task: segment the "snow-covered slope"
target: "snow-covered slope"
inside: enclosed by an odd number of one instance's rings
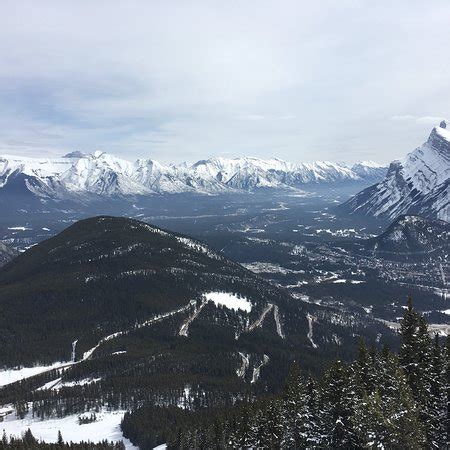
[[[392,162],[385,178],[380,182],[362,191],[352,198],[342,206],[343,210],[350,213],[379,216],[394,218],[402,214],[417,214],[427,217],[436,218],[449,221],[450,215],[449,207],[450,191],[449,187],[450,171],[450,133],[444,121],[439,126],[433,129],[427,141],[408,155],[402,160]]]
[[[279,159],[238,158],[234,159],[216,158],[201,160],[193,164],[165,165],[153,160],[140,160],[130,162],[102,152],[85,155],[79,152],[73,152],[60,159],[37,159],[8,156],[0,157],[0,193],[11,190],[15,193],[31,193],[39,197],[60,198],[71,198],[81,195],[93,195],[110,197],[119,196],[179,193],[185,192],[214,193],[241,191],[250,191],[263,188],[280,189],[295,188],[307,183],[370,182],[383,176],[387,169],[372,162],[357,163],[352,167],[342,163],[322,162],[293,164]]]

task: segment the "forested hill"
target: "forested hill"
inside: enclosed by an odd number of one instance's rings
[[[58,235],[31,248],[1,269],[0,276],[0,361],[6,365],[39,363],[70,359],[73,341],[77,340],[77,359],[103,337],[141,322],[157,315],[188,307],[191,301],[200,301],[203,293],[210,291],[227,291],[247,297],[253,305],[252,314],[256,315],[270,302],[275,303],[285,301],[289,296],[284,292],[272,287],[241,266],[212,251],[202,243],[181,235],[170,233],[136,220],[114,217],[98,217],[79,221]]]
[[[389,339],[389,333],[382,325],[359,318],[337,317],[336,313],[316,305],[304,303],[294,299],[285,291],[266,282],[253,273],[213,251],[201,242],[132,219],[116,217],[95,217],[78,222],[54,237],[31,248],[0,269],[0,360],[4,366],[44,364],[92,358],[100,344],[141,327],[151,325],[156,318],[187,322],[181,332],[178,324],[173,325],[172,334],[188,335],[191,322],[194,328],[200,323],[214,324],[236,338],[265,329],[277,336],[276,343],[308,354],[307,358],[316,368],[317,348],[322,342],[326,343],[320,351],[322,359],[337,353],[350,356],[357,341],[354,336],[364,332],[374,337],[380,332]],[[219,292],[219,300],[207,302],[208,293],[214,296]],[[233,305],[237,301],[241,306]]]

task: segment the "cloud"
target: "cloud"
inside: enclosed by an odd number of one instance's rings
[[[407,121],[416,120],[416,117],[411,115],[396,115],[391,117],[391,120],[398,121]]]
[[[391,117],[391,120],[398,121],[410,121],[421,124],[431,124],[429,125],[437,124],[444,120],[444,121],[448,121],[448,119],[444,117],[440,116],[426,116],[418,117],[411,115],[397,115]]]
[[[92,2],[41,0],[3,0],[0,4],[0,16],[5,18],[0,29],[0,152],[52,155],[73,150],[89,151],[98,148],[128,157],[152,157],[170,161],[201,158],[226,152],[232,155],[277,156],[289,160],[392,159],[409,151],[425,138],[416,123],[429,123],[416,112],[423,111],[450,116],[449,61],[441,45],[450,40],[450,11],[447,0],[420,2],[383,0],[367,5],[353,0],[310,2],[262,0],[257,3],[196,0],[110,2],[103,0]],[[388,119],[399,111],[413,111],[410,119]],[[403,120],[407,131],[400,136],[394,120]]]
[[[265,118],[265,116],[256,114],[249,114],[247,115],[239,116],[239,119],[244,120],[249,120],[253,121],[264,120]]]

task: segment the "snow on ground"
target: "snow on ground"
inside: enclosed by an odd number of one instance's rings
[[[198,308],[196,308],[192,314],[186,319],[183,322],[180,329],[179,334],[180,336],[184,336],[187,337],[189,332],[189,326],[199,315],[204,306],[206,305],[207,301],[203,301]]]
[[[253,374],[251,382],[251,384],[253,384],[257,382],[260,376],[260,372],[261,368],[268,364],[270,359],[265,353],[263,356],[263,359],[260,365],[259,365],[253,369]]]
[[[308,313],[307,314],[306,316],[308,321],[309,330],[307,334],[307,338],[308,338],[313,348],[316,349],[318,348],[318,345],[314,342],[313,337],[313,324],[316,319],[315,317]]]
[[[365,283],[365,281],[361,280],[353,280],[341,279],[337,279],[332,282],[338,284],[341,283],[345,283],[350,282],[352,284],[358,284]]]
[[[248,299],[244,297],[239,297],[235,294],[224,292],[216,292],[212,291],[204,294],[206,300],[214,302],[217,306],[222,305],[230,309],[240,309],[247,312],[250,312],[252,308],[252,305]]]
[[[304,270],[295,270],[283,267],[279,265],[266,262],[253,262],[251,263],[243,263],[242,265],[249,270],[255,273],[273,273],[288,274],[292,273],[295,274],[304,273]]]
[[[106,439],[114,441],[123,441],[127,449],[139,449],[133,446],[129,440],[124,438],[120,429],[120,423],[125,411],[102,411],[96,414],[98,420],[88,424],[78,425],[78,419],[79,415],[72,415],[61,418],[48,419],[43,421],[37,418],[33,418],[31,411],[22,420],[16,417],[15,413],[7,415],[0,424],[0,430],[2,434],[4,429],[8,437],[12,435],[18,437],[29,428],[37,439],[41,439],[47,442],[57,442],[58,431],[61,431],[62,436],[65,441],[79,442],[82,440],[96,442]]]
[[[71,364],[66,362],[56,362],[51,365],[47,366],[41,366],[27,367],[19,369],[11,369],[0,371],[0,386],[6,385],[44,372],[62,367]]]

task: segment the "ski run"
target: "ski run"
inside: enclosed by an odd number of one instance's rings
[[[315,319],[316,318],[308,313],[306,316],[308,321],[309,330],[307,336],[313,348],[317,350],[318,346],[313,340],[313,323]]]
[[[269,303],[264,309],[261,314],[261,315],[257,320],[247,327],[246,332],[250,332],[257,328],[261,328],[268,314],[273,311],[273,316],[275,321],[277,333],[283,340],[285,337],[282,328],[279,311],[279,306]]]

